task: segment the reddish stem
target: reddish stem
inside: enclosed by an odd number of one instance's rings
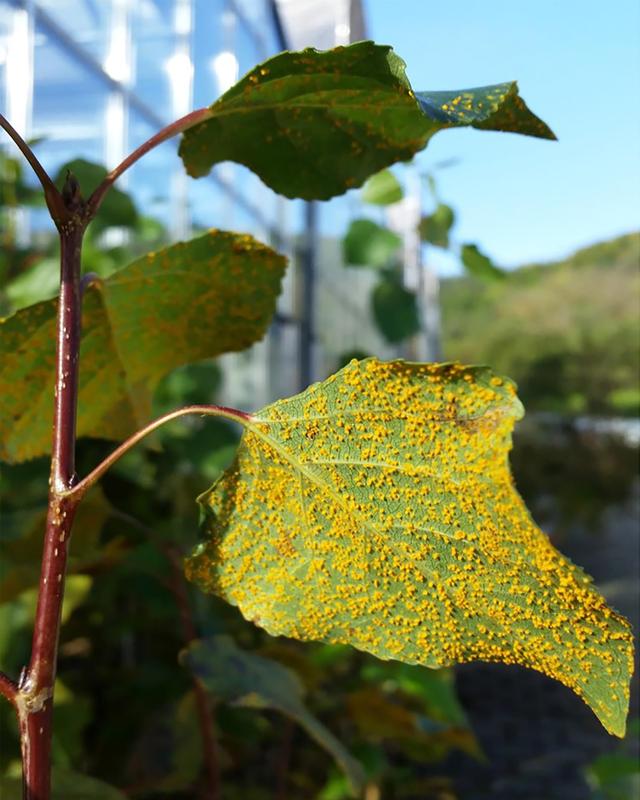
[[[165,127],[141,145],[124,159],[120,164],[111,171],[94,191],[88,201],[88,206],[90,217],[94,217],[106,194],[118,177],[150,150],[172,137],[186,130],[207,118],[211,113],[209,108],[205,107],[192,112]]]
[[[250,414],[229,407],[213,405],[191,405],[170,412],[156,419],[138,431],[126,440],[109,455],[91,472],[83,479],[65,491],[64,496],[70,498],[74,498],[77,503],[90,487],[98,481],[107,470],[134,446],[153,431],[174,419],[187,415],[214,416],[222,417],[243,423],[249,422],[253,419]]]
[[[240,421],[250,420],[249,415],[230,409],[214,406],[193,406],[170,413],[150,424],[126,441],[81,482],[77,483],[75,471],[75,454],[82,291],[93,279],[92,275],[81,287],[80,258],[83,234],[89,221],[93,218],[110,187],[121,174],[153,147],[207,118],[211,111],[205,108],[193,112],[168,126],[147,141],[131,154],[103,180],[86,203],[82,200],[77,180],[69,173],[62,193],[57,189],[31,149],[6,119],[0,115],[0,127],[4,128],[28,161],[43,187],[48,209],[59,231],[61,246],[61,283],[57,317],[57,345],[53,437],[49,498],[41,573],[30,663],[18,685],[0,672],[0,693],[12,702],[17,713],[20,727],[23,769],[23,796],[25,800],[50,800],[50,788],[53,699],[62,606],[70,533],[77,506],[86,490],[123,454],[142,438],[165,422],[185,414],[213,414]],[[217,773],[211,772],[211,781],[217,780]],[[205,741],[205,751],[211,748]]]
[[[0,672],[0,694],[6,698],[11,703],[15,706],[15,699],[18,691],[18,687],[16,683],[4,673]]]
[[[50,490],[41,573],[30,664],[20,684],[16,702],[21,732],[25,800],[47,800],[50,796],[50,767],[53,699],[62,604],[70,533],[79,498],[64,495],[75,483],[75,452],[81,308],[80,287],[80,254],[82,238],[86,224],[82,209],[68,208],[71,218],[59,225],[61,245],[61,287],[58,303],[56,373]]]
[[[60,233],[61,243],[61,281],[58,311],[56,373],[51,474],[53,493],[62,493],[73,485],[75,478],[75,449],[81,314],[80,265],[81,246],[85,223],[75,219],[62,226]]]
[[[61,194],[29,146],[4,116],[0,114],[0,125],[9,135],[20,150],[32,168],[43,188],[46,202],[54,222],[58,224],[67,217],[67,212]]]

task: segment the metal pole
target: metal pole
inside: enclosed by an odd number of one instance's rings
[[[305,222],[304,241],[300,254],[300,265],[301,287],[299,311],[300,327],[299,352],[299,389],[304,389],[316,379],[314,354],[315,334],[314,316],[315,304],[315,288],[317,249],[317,233],[318,211],[317,202],[308,202],[305,206]]]

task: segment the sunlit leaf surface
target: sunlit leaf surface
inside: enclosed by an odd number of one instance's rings
[[[485,367],[369,361],[352,363],[332,377],[297,396],[274,403],[256,414],[246,429],[235,464],[201,500],[209,536],[188,561],[187,575],[205,590],[218,593],[240,609],[244,616],[274,635],[351,644],[374,655],[434,667],[476,660],[516,663],[539,670],[567,684],[587,702],[610,733],[624,733],[633,642],[627,621],[609,608],[584,573],[559,553],[533,522],[513,485],[508,463],[512,427],[523,412],[512,383]]]
[[[143,257],[105,280],[102,286],[89,286],[83,308],[78,434],[118,440],[135,431],[150,415],[150,392],[162,376],[180,365],[228,352],[242,350],[263,337],[273,313],[286,263],[284,258],[247,235],[213,231]],[[0,324],[0,459],[18,461],[48,452],[51,444],[55,349],[55,319],[57,299],[24,308]]]
[[[360,789],[363,779],[362,768],[328,729],[308,710],[303,701],[304,687],[295,673],[278,662],[238,648],[229,636],[221,635],[207,640],[192,643],[184,655],[184,662],[216,698],[255,708],[274,709],[298,722],[316,742],[328,751],[347,775],[354,790]]]
[[[231,159],[252,169],[269,187],[290,198],[325,199],[362,184],[366,178],[399,160],[407,160],[424,147],[432,135],[443,128],[465,126],[516,132],[544,138],[555,138],[550,129],[527,108],[514,83],[455,92],[414,93],[405,74],[405,63],[388,47],[365,41],[323,52],[310,49],[299,52],[284,52],[255,67],[210,107],[210,116],[186,130],[179,150],[189,174],[196,178],[208,173],[214,164]]]

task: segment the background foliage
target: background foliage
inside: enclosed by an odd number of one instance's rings
[[[392,662],[381,662],[348,648],[270,639],[219,600],[195,593],[184,583],[179,565],[181,553],[195,545],[198,519],[193,497],[203,491],[232,459],[239,432],[225,422],[194,420],[163,430],[150,445],[130,453],[109,474],[87,504],[89,539],[77,538],[63,619],[54,750],[60,793],[66,796],[80,785],[69,769],[80,770],[119,787],[124,796],[144,798],[206,796],[200,738],[196,725],[194,676],[209,688],[226,797],[340,799],[349,795],[348,779],[332,760],[332,754],[344,767],[345,755],[324,732],[340,741],[362,765],[373,792],[388,798],[453,798],[456,792],[450,758],[483,759],[483,751],[456,696],[452,671],[429,671]],[[46,495],[48,464],[43,458],[3,467],[3,573],[11,577],[0,607],[0,662],[15,675],[27,660],[37,575],[30,567],[40,556],[39,526]],[[41,280],[51,269],[52,243],[44,239],[28,251],[18,247],[11,235],[11,207],[35,201],[8,160],[3,163],[3,210],[8,222],[3,260],[3,310],[9,312],[51,296],[56,287]],[[115,195],[114,222],[137,233],[126,245],[113,249],[96,229],[89,237],[85,266],[105,277],[165,237],[152,220],[144,220],[125,196]],[[259,657],[264,685],[257,693],[254,679],[229,690],[209,659],[204,666],[194,657],[193,631],[206,642],[229,635],[239,648]],[[156,389],[152,400],[157,413],[185,403],[213,401],[223,376],[211,361],[173,371]],[[1,769],[5,774],[0,794],[9,799],[15,791],[18,751],[16,725],[6,703],[0,709]],[[471,119],[460,110],[438,116],[433,109],[456,98],[421,93],[421,103],[436,119],[417,118],[411,105],[410,129],[422,143],[439,127],[470,123]],[[507,115],[492,106],[487,121],[502,129],[522,119],[513,84],[493,87],[507,103]],[[102,439],[84,439],[79,445],[79,472],[84,473],[112,448]],[[591,770],[593,785],[606,792],[607,763],[598,762]],[[86,796],[118,797],[95,783],[81,787]],[[394,74],[390,89],[410,92],[403,75]],[[283,703],[276,687],[283,685],[296,702]],[[320,748],[307,737],[312,730],[326,747]],[[99,175],[89,164],[77,164],[76,169]],[[193,133],[196,144],[208,134],[205,129]],[[249,657],[232,653],[230,657],[256,665]],[[344,174],[334,179],[345,189]],[[389,186],[381,195],[397,196]],[[292,720],[305,721],[302,730]]]
[[[444,280],[441,289],[444,353],[467,363],[486,362],[517,380],[520,395],[528,411],[540,410],[575,413],[639,415],[640,411],[640,353],[638,345],[638,310],[640,306],[640,234],[634,233],[581,250],[565,260],[551,264],[525,266],[510,272],[506,281],[489,283],[469,277]]]

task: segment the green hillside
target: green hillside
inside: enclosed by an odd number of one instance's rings
[[[522,399],[530,410],[551,410],[574,413],[639,414],[640,408],[640,233],[633,233],[580,250],[563,261],[541,265],[529,265],[511,272],[505,281],[488,284],[468,277],[444,280],[441,287],[444,353],[446,358],[471,363],[488,363],[518,381]]]

